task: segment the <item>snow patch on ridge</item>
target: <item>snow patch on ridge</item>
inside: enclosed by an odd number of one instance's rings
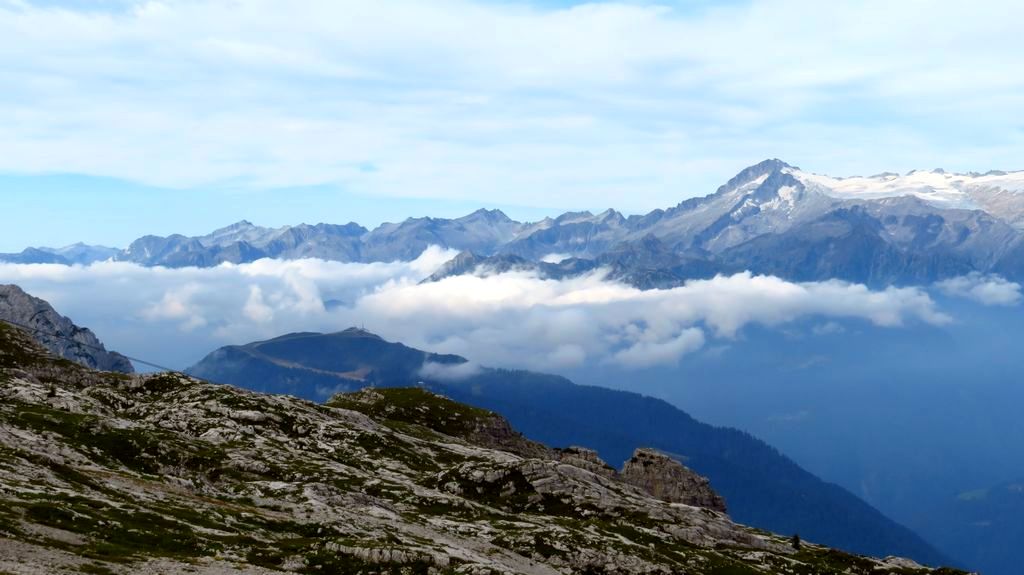
[[[939,208],[952,209],[984,209],[984,203],[978,200],[977,194],[998,190],[1015,194],[1024,193],[1024,172],[996,172],[983,175],[946,173],[938,170],[934,171],[915,170],[904,175],[890,173],[867,177],[858,176],[841,178],[809,173],[793,168],[785,168],[784,171],[801,181],[807,188],[831,197],[847,200],[870,200],[893,197],[914,196]]]

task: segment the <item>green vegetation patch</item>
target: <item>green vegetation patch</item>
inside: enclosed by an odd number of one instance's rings
[[[537,491],[523,473],[519,469],[509,468],[495,481],[477,480],[470,475],[476,470],[472,467],[467,469],[457,468],[451,469],[437,476],[433,485],[442,490],[446,484],[455,483],[464,498],[507,513],[533,513],[547,516],[579,518],[582,509],[570,501],[552,494],[542,494]],[[592,512],[597,513],[601,510],[588,508]]]
[[[173,373],[160,373],[158,374],[145,376],[139,389],[143,392],[157,394],[162,394],[191,386],[185,379]]]
[[[64,496],[53,494],[44,499],[28,504],[25,508],[25,520],[34,523],[78,534],[86,538],[88,542],[85,546],[69,549],[83,556],[99,560],[123,562],[142,556],[160,555],[186,558],[208,554],[208,546],[203,544],[189,525],[149,511],[116,507],[104,502],[76,496]]]
[[[34,345],[29,343],[30,338],[19,330],[3,322],[0,322],[0,368],[21,368],[36,365],[42,362],[46,357],[34,349]]]
[[[163,467],[171,466],[214,475],[221,473],[227,456],[222,449],[212,444],[196,439],[186,442],[168,432],[133,428],[125,429],[108,427],[96,416],[72,413],[39,405],[18,404],[10,419],[16,425],[43,433],[51,433],[59,435],[71,445],[88,452],[100,455],[107,463],[115,462],[137,472],[155,474]],[[78,477],[74,482],[85,483],[85,479]]]
[[[0,499],[0,536],[15,536],[21,534],[20,523],[18,516],[10,502]]]
[[[375,432],[360,433],[355,439],[354,443],[376,459],[383,458],[400,462],[410,469],[417,472],[436,472],[442,468],[441,461],[434,457],[432,453],[417,446],[400,440],[394,437],[383,436]],[[371,470],[378,464],[374,461],[363,466]],[[347,463],[352,463],[351,459],[346,459]]]
[[[343,575],[371,574],[390,575],[410,575],[455,574],[455,569],[438,570],[429,562],[422,560],[415,560],[404,563],[369,563],[353,555],[331,551],[322,546],[305,557],[306,565],[297,572],[307,574]]]
[[[794,556],[794,558],[812,567],[816,570],[825,573],[841,573],[852,569],[867,572],[871,572],[875,565],[874,560],[833,549],[803,549]]]
[[[421,388],[373,388],[346,394],[338,394],[328,401],[327,405],[361,412],[379,421],[392,421],[418,425],[446,435],[466,438],[484,421],[499,417],[491,411],[466,405],[435,394]]]

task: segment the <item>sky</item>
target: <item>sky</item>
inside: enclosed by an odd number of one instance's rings
[[[370,226],[415,215],[457,216],[481,207],[498,208],[519,219],[535,219],[569,210],[613,208],[637,214],[711,192],[742,168],[773,156],[813,172],[843,176],[939,167],[958,172],[1024,168],[1024,76],[1016,72],[1024,56],[1018,30],[1024,3],[909,0],[900,2],[780,0],[577,3],[467,0],[294,0],[285,11],[278,1],[0,0],[0,251],[81,241],[122,247],[143,234],[199,234],[244,218],[262,225],[355,221]]]

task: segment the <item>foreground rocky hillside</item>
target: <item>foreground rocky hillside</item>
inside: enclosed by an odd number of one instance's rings
[[[576,384],[559,376],[534,372],[493,369],[479,366],[453,380],[445,374],[468,364],[464,357],[429,353],[386,340],[363,329],[353,328],[333,334],[293,333],[269,340],[217,349],[188,371],[202,379],[266,393],[288,394],[316,401],[327,401],[326,390],[355,391],[364,387],[425,387],[466,404],[499,412],[526,435],[549,445],[586,445],[617,467],[634,458],[637,447],[653,447],[675,455],[710,481],[727,502],[730,514],[740,522],[773,532],[800,534],[812,540],[867,555],[901,555],[929,564],[947,564],[952,561],[910,530],[892,521],[850,492],[820,479],[760,440],[738,430],[712,426],[699,421],[669,403],[634,393]]]
[[[615,472],[585,449],[552,450],[523,438],[492,412],[458,404],[417,389],[366,391],[321,405],[285,396],[264,395],[169,374],[135,375],[96,372],[52,356],[23,333],[0,324],[0,573],[536,573],[881,574],[956,573],[950,570],[933,571],[903,560],[860,557],[736,525],[721,511],[665,500],[693,496],[718,506],[705,482],[654,452],[639,452],[633,464],[653,470]]]

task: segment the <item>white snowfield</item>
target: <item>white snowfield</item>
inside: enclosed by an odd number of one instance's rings
[[[982,209],[993,213],[1007,201],[1024,201],[1024,171],[1008,172],[991,172],[983,175],[946,173],[940,170],[928,171],[916,170],[903,175],[889,173],[866,177],[861,176],[840,178],[810,173],[793,168],[783,169],[803,183],[806,188],[834,198],[849,200],[869,200],[893,197],[914,196],[939,208]]]

